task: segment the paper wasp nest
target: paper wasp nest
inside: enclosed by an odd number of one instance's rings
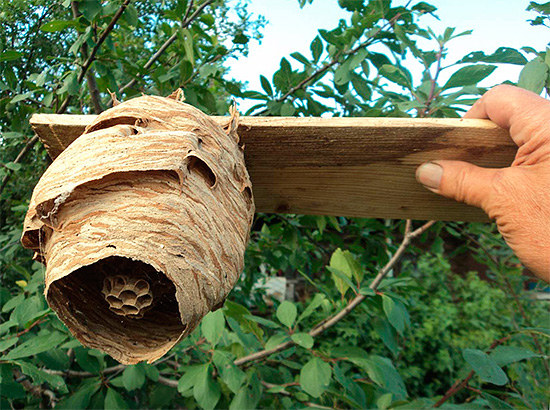
[[[122,103],[103,113],[48,168],[34,190],[25,222],[21,243],[36,252],[36,257],[46,265],[45,294],[49,304],[77,339],[87,346],[102,350],[121,362],[130,364],[145,360],[150,362],[159,358],[194,329],[209,311],[220,307],[240,276],[254,210],[251,186],[236,132],[237,116],[234,111],[225,130],[200,111],[174,98],[144,96]]]

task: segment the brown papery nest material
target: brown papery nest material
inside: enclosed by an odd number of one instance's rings
[[[52,163],[35,188],[26,218],[22,238],[23,245],[35,251],[37,259],[45,263],[46,300],[77,339],[87,346],[104,351],[120,362],[130,364],[158,359],[180,340],[191,333],[207,313],[220,307],[235,284],[243,267],[243,259],[254,212],[254,206],[250,181],[236,131],[238,115],[233,111],[225,130],[198,109],[179,101],[179,92],[169,98],[144,96],[122,103],[103,113]]]

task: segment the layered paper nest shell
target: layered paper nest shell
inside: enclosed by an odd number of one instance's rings
[[[122,103],[103,113],[48,168],[34,190],[25,222],[21,243],[36,252],[36,258],[46,264],[45,293],[48,303],[77,339],[87,346],[104,351],[120,362],[130,364],[145,360],[151,362],[159,358],[194,329],[208,312],[221,306],[240,275],[254,211],[251,185],[236,131],[237,115],[233,113],[225,129],[194,107],[172,98],[145,96]]]

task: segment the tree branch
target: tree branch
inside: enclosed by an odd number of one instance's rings
[[[421,227],[411,232],[411,228],[412,224],[410,220],[407,220],[404,236],[402,242],[393,256],[379,272],[369,286],[369,289],[376,290],[381,282],[395,264],[401,257],[412,240],[423,233],[435,223],[435,221],[431,221],[425,224]],[[367,295],[357,295],[351,300],[345,308],[325,321],[316,326],[308,332],[312,337],[316,337],[339,322],[366,299]],[[241,366],[250,362],[258,360],[288,348],[296,344],[291,340],[270,349],[263,350],[238,359],[234,361],[234,365]]]
[[[176,31],[150,58],[146,63],[143,68],[145,70],[149,69],[160,57],[166,50],[177,38],[178,32]],[[207,0],[201,4],[193,14],[186,19],[182,21],[181,27],[184,28],[188,27],[198,16],[206,6],[210,5],[215,0]],[[133,86],[137,83],[137,79],[134,78],[118,90],[120,94],[127,89]],[[186,15],[188,14],[190,9],[187,10]],[[193,3],[191,1],[190,5]]]
[[[467,386],[469,382],[475,374],[474,369],[468,373],[468,375],[462,380],[457,380],[439,401],[435,403],[433,407],[436,408],[440,407],[444,403],[449,399]],[[496,347],[510,339],[510,336],[506,336],[493,342],[487,351],[488,354]]]
[[[438,52],[436,55],[437,62],[436,71],[434,76],[431,80],[431,85],[429,94],[428,98],[425,103],[425,107],[419,112],[419,117],[424,117],[430,108],[431,103],[432,103],[435,96],[435,88],[437,84],[437,81],[441,71],[441,62],[443,55],[443,44],[440,43],[440,47]],[[428,72],[429,74],[429,69]]]
[[[96,44],[94,46],[90,54],[82,66],[76,81],[80,84],[84,78],[88,70],[95,59],[95,55],[96,55],[100,47],[106,39],[112,30],[131,0],[125,0],[124,2],[117,11],[106,28],[102,33]],[[68,94],[66,98],[62,104],[57,111],[58,114],[64,113],[68,107],[72,96]],[[78,13],[78,9],[73,6],[77,3],[72,2],[73,8],[73,13]]]
[[[19,163],[33,147],[38,140],[38,136],[34,135],[26,144],[23,148],[19,153],[13,162],[15,164]],[[13,170],[9,170],[3,178],[0,187],[0,194],[2,193],[13,173]]]
[[[280,97],[274,100],[277,102],[282,102],[297,91],[306,88],[308,83],[325,72],[338,63],[341,56],[348,56],[357,53],[358,51],[371,45],[375,42],[375,36],[379,34],[384,29],[389,26],[393,26],[394,22],[402,15],[398,13],[384,25],[378,28],[376,32],[364,42],[347,52],[340,52],[336,54],[330,62],[324,65],[309,76],[303,80]],[[261,115],[267,112],[267,108],[264,109],[252,115]]]
[[[80,73],[78,78],[78,82],[82,81],[86,72],[90,66],[92,64],[99,49],[110,33],[126,8],[129,4],[131,0],[125,0],[124,2],[117,11],[106,28],[102,33],[96,44],[94,46],[88,58],[83,65]]]

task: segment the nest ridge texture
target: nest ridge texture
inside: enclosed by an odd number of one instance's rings
[[[122,103],[101,114],[48,168],[34,190],[24,225],[22,245],[35,251],[35,257],[46,265],[45,294],[48,303],[77,339],[85,345],[104,351],[120,362],[130,364],[145,360],[151,362],[159,358],[194,329],[208,312],[220,307],[238,279],[244,263],[244,254],[254,213],[251,185],[236,131],[238,116],[234,110],[225,130],[199,110],[174,98],[143,96]],[[127,296],[121,295],[122,287],[113,294],[115,282],[127,287]]]

